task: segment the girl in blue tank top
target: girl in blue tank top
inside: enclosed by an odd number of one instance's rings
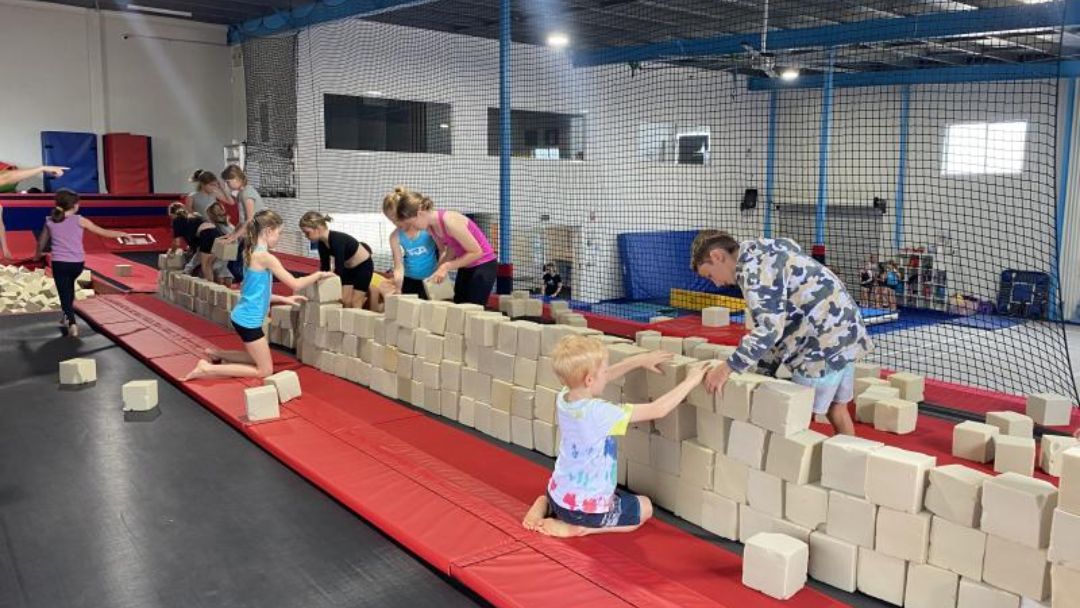
[[[384,213],[398,228],[390,235],[390,242],[394,263],[393,270],[394,284],[401,293],[418,295],[422,299],[428,299],[423,281],[431,276],[438,267],[439,251],[437,244],[428,231],[412,229],[397,220],[393,212],[384,201]]]
[[[305,301],[301,295],[281,296],[272,294],[272,279],[276,278],[296,293],[322,279],[335,277],[332,272],[313,273],[301,278],[294,277],[269,250],[276,246],[282,230],[282,218],[272,210],[264,210],[255,214],[248,223],[244,252],[245,271],[238,302],[231,312],[230,319],[234,328],[244,344],[244,351],[225,351],[212,348],[207,350],[207,359],[199,361],[196,367],[182,380],[191,380],[204,377],[236,377],[263,378],[273,373],[271,353],[263,328],[271,304],[276,303],[290,305]]]

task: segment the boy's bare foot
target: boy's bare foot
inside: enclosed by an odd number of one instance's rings
[[[548,507],[548,500],[546,496],[542,495],[536,499],[526,514],[522,523],[524,528],[531,531],[538,531],[545,517]]]
[[[204,360],[199,360],[194,369],[181,379],[182,382],[198,379],[206,376],[209,368],[212,364]]]
[[[548,536],[558,538],[570,538],[582,536],[586,534],[588,529],[581,526],[571,525],[554,518],[546,518],[541,521],[537,531]]]

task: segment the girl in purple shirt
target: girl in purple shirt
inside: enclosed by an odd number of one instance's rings
[[[470,219],[457,211],[435,210],[433,200],[419,193],[400,186],[384,198],[384,211],[391,217],[411,229],[428,231],[439,247],[440,255],[437,267],[431,279],[437,283],[444,281],[450,271],[457,271],[454,292],[454,303],[472,303],[486,306],[496,279],[497,266],[495,253],[490,243],[479,227]]]
[[[78,337],[78,330],[73,305],[75,297],[75,282],[84,269],[85,254],[83,246],[83,231],[87,230],[105,238],[119,238],[129,236],[124,232],[109,230],[99,227],[90,220],[78,215],[79,205],[79,195],[70,190],[62,189],[56,193],[54,207],[41,232],[34,260],[40,260],[43,256],[46,245],[52,244],[51,267],[62,310],[61,326],[69,336]]]

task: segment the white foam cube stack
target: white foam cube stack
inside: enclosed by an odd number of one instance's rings
[[[10,266],[0,265],[0,314],[10,313],[39,312],[49,310],[59,310],[60,306],[55,283],[40,270],[31,271],[21,266]],[[85,278],[82,274],[77,282],[83,288],[76,291],[76,299],[84,299],[95,294],[92,289],[88,289],[91,284],[88,279],[89,275],[87,270]]]
[[[1011,411],[1000,411],[986,413],[986,424],[997,427],[999,430],[1000,435],[1005,435],[1030,438],[1033,436],[1033,421],[1030,417],[1020,413]]]
[[[136,380],[125,383],[122,388],[123,411],[147,411],[152,409],[158,405],[158,384],[156,380]]]
[[[1074,437],[1070,436],[1062,436],[1047,434],[1042,435],[1040,450],[1040,459],[1039,468],[1048,474],[1056,477],[1061,475],[1061,457],[1064,452],[1073,447],[1080,446],[1080,441]]]
[[[1033,438],[999,434],[994,437],[994,471],[1000,473],[1013,472],[1029,476],[1033,475],[1034,471],[1036,454],[1036,446]]]
[[[873,423],[876,430],[884,431],[899,434],[908,434],[916,430],[918,417],[918,404],[913,401],[892,398],[875,401],[873,412]]]
[[[97,381],[96,361],[88,358],[75,358],[63,361],[59,365],[59,381],[61,385],[80,385]]]
[[[279,402],[285,403],[301,396],[301,388],[298,375],[295,371],[289,370],[285,370],[269,376],[264,379],[264,384],[272,386],[277,390]]]
[[[994,460],[994,439],[1000,432],[997,427],[972,421],[966,421],[955,426],[953,432],[952,456],[965,459],[980,463],[986,463]]]
[[[246,412],[248,422],[258,422],[280,418],[280,412],[277,389],[271,384],[257,387],[244,389]]]
[[[844,435],[838,435],[830,438],[824,442],[822,450],[822,486],[860,497],[865,496],[866,484],[867,459],[871,453],[884,445],[880,442]]]
[[[783,600],[789,599],[805,586],[809,559],[809,550],[807,544],[782,534],[768,533],[761,533],[754,536],[747,541],[743,556],[743,567],[742,582],[746,586],[759,591],[771,597]]]

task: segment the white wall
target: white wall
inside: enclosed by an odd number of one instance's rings
[[[763,187],[768,96],[746,92],[744,84],[727,73],[669,69],[632,74],[626,66],[574,70],[563,54],[531,46],[515,45],[513,55],[513,108],[586,114],[586,160],[582,162],[512,159],[513,258],[518,276],[538,275],[543,246],[534,236],[540,229],[540,214],[550,214],[550,223],[583,228],[579,254],[586,258],[575,270],[574,289],[577,297],[595,300],[622,296],[615,235],[622,232],[718,226],[747,237],[760,232],[761,211],[737,212],[744,187]],[[298,200],[272,202],[292,225],[306,209],[346,212],[377,210],[384,194],[396,184],[407,184],[433,197],[440,206],[464,211],[497,213],[499,196],[498,157],[487,156],[487,109],[498,105],[498,42],[354,20],[316,26],[298,33]],[[328,93],[362,95],[376,90],[391,98],[453,104],[453,156],[327,150],[323,144],[322,95]],[[649,164],[635,160],[639,125],[668,121],[681,127],[708,126],[713,134],[712,162],[708,167]],[[298,238],[289,244],[296,251],[307,249]],[[688,252],[656,252],[660,255],[688,256]]]
[[[0,132],[0,159],[22,166],[41,164],[40,132],[47,129],[92,132],[133,132],[153,137],[154,182],[158,192],[187,191],[187,179],[194,168],[222,169],[222,146],[233,138],[242,139],[243,122],[238,122],[233,103],[232,71],[225,27],[125,13],[101,12],[38,2],[0,0],[0,52],[6,59],[0,63]]]

